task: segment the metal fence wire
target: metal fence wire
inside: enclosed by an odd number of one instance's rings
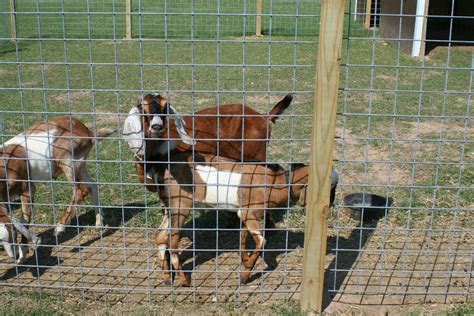
[[[135,169],[136,159],[121,131],[130,110],[148,94],[161,94],[180,114],[193,120],[213,119],[193,113],[225,104],[242,104],[266,115],[286,94],[293,94],[293,102],[273,124],[263,162],[236,162],[236,171],[252,164],[258,166],[272,165],[265,170],[294,170],[309,160],[320,1],[263,1],[262,36],[256,36],[256,1],[194,0],[166,1],[133,0],[131,8],[131,38],[126,38],[126,1],[87,0],[77,1],[1,0],[0,63],[0,143],[6,142],[40,121],[51,122],[58,116],[79,118],[95,135],[102,128],[113,128],[117,132],[94,143],[85,160],[91,178],[98,183],[99,206],[103,208],[105,228],[95,228],[94,202],[89,197],[74,210],[65,232],[55,237],[54,231],[72,196],[71,181],[77,185],[85,180],[61,176],[53,180],[52,169],[45,170],[48,178],[24,182],[31,192],[36,187],[32,218],[28,229],[41,237],[41,244],[30,248],[26,262],[17,265],[5,252],[0,253],[0,286],[5,289],[20,289],[97,301],[109,305],[183,301],[195,303],[256,303],[298,298],[301,280],[305,211],[299,202],[271,207],[275,226],[262,230],[266,243],[247,284],[240,283],[243,224],[225,203],[217,209],[193,201],[176,250],[191,282],[189,287],[178,286],[178,270],[171,268],[177,276],[170,286],[165,284],[156,236],[165,215],[158,194],[147,190],[138,179]],[[473,233],[474,130],[471,117],[474,59],[472,35],[464,33],[474,22],[464,1],[432,2],[422,12],[400,0],[375,2],[376,14],[366,13],[357,1],[347,1],[341,61],[341,75],[334,157],[339,179],[335,201],[329,217],[325,288],[328,294],[324,303],[337,302],[356,304],[461,303],[472,301]],[[375,194],[387,198],[378,209],[354,207],[347,196],[354,193]],[[12,214],[21,217],[21,200],[7,189],[0,196]],[[16,171],[14,162],[25,161],[25,157],[3,155],[0,164],[11,163],[6,176]],[[42,133],[30,147],[62,138],[52,132]],[[425,24],[422,33],[411,32],[418,20]],[[82,141],[78,135],[63,137],[70,144]],[[228,171],[229,191],[239,188]],[[56,149],[54,145],[36,161],[40,163]],[[365,28],[363,22],[368,17],[379,27]],[[265,182],[265,190],[254,195],[266,194],[276,186]],[[163,165],[171,164],[172,155],[167,155]],[[190,154],[194,160],[201,154],[194,150]],[[285,181],[291,186],[291,171]],[[250,240],[247,251],[256,248]],[[255,127],[243,124],[242,131]],[[419,47],[415,58],[412,47]]]

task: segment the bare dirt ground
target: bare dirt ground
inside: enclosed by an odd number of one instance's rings
[[[51,229],[42,232],[43,245],[36,250],[36,254],[31,250],[29,259],[25,266],[17,267],[1,252],[0,274],[3,291],[20,286],[24,289],[60,294],[69,302],[85,301],[92,306],[132,307],[158,304],[169,307],[179,303],[207,304],[239,304],[243,306],[253,306],[257,304],[269,304],[285,300],[297,300],[299,295],[303,254],[302,249],[304,237],[302,230],[284,231],[275,231],[268,238],[265,262],[260,260],[248,285],[239,285],[238,232],[221,230],[217,234],[211,230],[196,232],[194,248],[191,242],[192,232],[186,233],[181,244],[185,270],[192,271],[192,286],[188,288],[166,286],[162,283],[160,270],[153,241],[154,230],[118,228],[105,230],[102,234],[92,229],[78,231],[72,228],[56,242]],[[446,304],[459,304],[473,301],[471,256],[474,243],[472,234],[460,231],[428,231],[421,230],[401,231],[387,223],[378,222],[375,232],[369,229],[340,231],[337,239],[335,230],[330,230],[326,260],[325,285],[327,292],[323,303],[328,313],[384,311],[401,312],[422,307],[432,311]],[[352,220],[346,217],[347,224]]]
[[[24,266],[18,267],[0,251],[0,286],[3,291],[21,288],[28,291],[61,295],[68,303],[85,302],[91,312],[108,305],[118,311],[144,306],[159,305],[163,310],[181,313],[206,313],[219,306],[218,312],[225,313],[221,306],[239,306],[251,312],[261,310],[263,306],[287,300],[299,300],[304,238],[304,215],[301,209],[295,208],[277,221],[279,230],[268,235],[264,260],[259,260],[249,284],[239,284],[239,228],[229,224],[231,217],[220,220],[217,233],[215,213],[209,212],[196,218],[194,226],[201,229],[192,233],[192,222],[188,223],[181,243],[183,267],[192,275],[192,286],[188,288],[167,286],[163,284],[154,240],[155,228],[115,227],[100,232],[93,229],[71,227],[59,240],[52,236],[52,227],[34,229],[42,238],[42,244],[36,251],[30,250],[30,258]],[[350,217],[346,210],[337,207],[330,215],[326,261],[324,308],[326,312],[340,314],[369,314],[404,313],[414,310],[433,312],[454,305],[474,302],[474,287],[472,283],[472,266],[474,243],[472,211],[450,211],[434,213],[428,207],[423,206],[397,210],[376,222],[361,224]],[[381,161],[378,165],[367,169],[364,179],[359,177],[361,172],[350,165],[339,164],[338,170],[346,183],[369,183],[382,186],[411,184],[417,181],[428,181],[429,173],[425,170],[414,176],[409,164],[391,164],[390,151],[386,144],[369,145],[357,140],[353,130],[339,130],[338,134],[345,138],[344,159],[351,160]],[[439,131],[439,127],[417,122],[399,132],[404,137]],[[445,131],[457,138],[473,130],[450,124]],[[411,149],[410,145],[403,144],[393,152],[402,156]],[[340,197],[353,189],[341,186]],[[426,155],[434,149],[426,147],[421,152]],[[395,201],[394,207],[403,206],[401,201]],[[85,213],[78,222],[83,223],[82,217],[92,218]],[[472,209],[472,205],[464,205],[465,209]]]

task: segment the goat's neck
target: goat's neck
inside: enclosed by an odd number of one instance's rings
[[[299,198],[302,191],[306,188],[308,180],[308,166],[302,166],[302,167],[295,169],[291,171],[291,184],[289,190],[291,190],[291,196],[295,198],[293,199],[297,199]]]

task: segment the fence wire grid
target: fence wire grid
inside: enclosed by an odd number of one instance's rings
[[[235,213],[192,204],[179,246],[184,270],[192,277],[190,287],[164,284],[155,236],[164,214],[158,194],[147,191],[135,172],[136,160],[121,132],[129,110],[147,94],[160,93],[184,116],[222,104],[241,103],[265,115],[287,94],[294,94],[293,102],[274,124],[266,151],[267,163],[278,164],[287,170],[298,163],[307,164],[309,159],[320,1],[263,1],[262,36],[255,36],[256,1],[187,0],[158,2],[133,0],[131,15],[132,38],[125,39],[125,1],[74,1],[4,0],[0,2],[2,26],[0,52],[0,140],[1,144],[41,121],[59,116],[76,117],[94,132],[106,127],[118,131],[94,144],[86,161],[90,176],[98,183],[99,204],[104,210],[104,229],[95,229],[94,205],[89,196],[73,213],[64,233],[57,237],[52,234],[71,199],[71,184],[63,175],[56,180],[37,181],[30,230],[42,237],[42,244],[30,250],[25,264],[15,264],[4,252],[0,253],[0,286],[6,289],[24,289],[86,299],[110,305],[186,301],[196,303],[250,303],[271,302],[299,298],[303,254],[305,209],[299,203],[272,210],[276,226],[265,230],[266,245],[248,284],[240,284],[240,232],[243,228]],[[420,14],[400,1],[373,1],[378,12],[367,16],[380,27],[363,28],[367,12],[360,12],[362,5],[347,0],[334,158],[339,180],[334,207],[329,215],[328,252],[326,256],[325,305],[334,302],[377,305],[472,302],[473,232],[474,130],[471,117],[474,60],[473,41],[461,29],[474,23],[474,18],[463,11],[464,1],[452,0],[448,6],[432,1],[427,12]],[[369,208],[359,212],[350,209],[345,197],[352,193],[379,194],[390,201],[374,219]],[[426,20],[426,37],[415,39],[408,31],[420,17]],[[21,215],[21,202],[13,197],[3,201],[15,215]],[[411,57],[414,43],[421,43],[421,57]]]

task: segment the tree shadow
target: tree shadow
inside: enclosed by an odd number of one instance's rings
[[[95,225],[95,210],[91,209],[77,217],[71,219],[71,224],[67,227],[66,231],[59,236],[54,236],[54,226],[38,234],[41,239],[41,243],[35,248],[33,256],[29,257],[24,264],[11,267],[0,278],[0,280],[7,280],[24,272],[30,272],[35,278],[39,278],[52,267],[56,266],[60,266],[63,261],[59,256],[52,254],[54,248],[59,249],[60,245],[69,241],[77,237],[86,229],[91,226]],[[79,252],[81,248],[87,247],[91,245],[95,242],[114,233],[119,228],[117,223],[118,221],[116,214],[120,214],[120,221],[122,225],[129,221],[138,214],[144,211],[146,205],[142,204],[131,203],[119,208],[104,208],[104,224],[107,226],[102,229],[98,230],[98,236],[87,241],[72,249],[71,252]]]

